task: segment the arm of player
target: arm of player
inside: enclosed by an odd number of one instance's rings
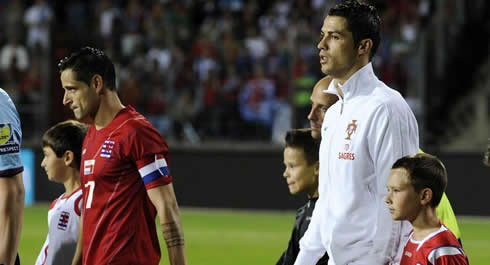
[[[410,226],[399,222],[393,223],[386,204],[384,203],[387,193],[386,185],[393,163],[398,159],[404,156],[409,155],[416,154],[419,147],[418,128],[416,120],[412,113],[400,106],[388,105],[381,105],[374,113],[369,122],[369,131],[367,136],[369,152],[374,164],[375,177],[372,188],[375,192],[377,199],[380,203],[377,215],[378,215],[377,229],[388,229],[392,226],[391,233],[380,234],[376,236],[380,245],[385,245],[388,260],[398,263],[404,247],[403,242],[408,234]],[[389,237],[382,238],[384,235]]]
[[[83,212],[82,210],[80,217],[79,227],[78,238],[77,244],[74,256],[72,261],[72,265],[81,265],[82,263],[82,247],[83,223]]]
[[[23,177],[22,172],[12,177],[4,177],[0,178],[0,264],[5,264],[10,265],[14,264],[16,258],[17,250],[19,244],[21,231],[23,220],[24,199],[25,193],[23,182]]]
[[[170,184],[155,187],[148,190],[148,196],[156,208],[160,220],[161,228],[167,247],[169,259],[171,265],[186,265],[184,240],[184,236],[180,218],[180,215],[172,183],[168,183]]]

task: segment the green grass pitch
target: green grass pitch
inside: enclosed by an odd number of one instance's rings
[[[287,245],[294,220],[294,212],[237,211],[227,210],[188,209],[183,208],[182,214],[186,243],[186,251],[189,265],[235,265],[274,264]],[[47,232],[47,215],[48,205],[42,204],[26,208],[19,252],[22,264],[34,264]],[[485,265],[490,263],[490,218],[458,218],[463,237],[463,244],[471,265]],[[161,264],[168,264],[165,247],[161,244],[162,254]],[[162,243],[162,238],[159,233],[159,238]]]

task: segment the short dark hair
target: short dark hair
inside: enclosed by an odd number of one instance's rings
[[[115,77],[115,70],[114,65],[108,56],[102,51],[96,48],[89,47],[85,47],[77,51],[62,59],[58,64],[59,71],[60,73],[67,69],[71,69],[75,74],[76,80],[81,81],[89,85],[92,78],[96,73],[103,78],[104,86],[108,87],[112,90],[116,90]]]
[[[331,8],[328,13],[329,16],[337,16],[344,17],[347,21],[347,29],[352,32],[354,44],[357,47],[362,39],[371,39],[373,43],[370,53],[369,60],[371,60],[378,48],[380,41],[380,25],[381,23],[380,18],[375,7],[365,3],[361,3],[355,0],[348,0],[338,4]]]
[[[319,160],[319,150],[320,142],[312,137],[311,133],[311,129],[295,129],[289,130],[286,134],[285,139],[285,143],[286,143],[285,147],[299,148],[304,151],[306,161],[307,161],[308,165],[312,165]]]
[[[443,194],[447,185],[447,172],[445,167],[441,161],[435,156],[423,153],[420,153],[413,156],[406,156],[397,160],[392,167],[392,169],[396,169],[401,168],[405,169],[408,173],[410,181],[416,192],[420,191],[425,188],[431,189],[433,194],[431,206],[435,208],[439,205]]]
[[[58,158],[62,157],[66,151],[71,151],[74,153],[75,161],[75,166],[78,170],[80,168],[81,158],[81,151],[83,143],[87,130],[88,126],[80,122],[73,120],[68,120],[59,123],[48,129],[44,134],[42,138],[42,147],[50,147],[54,152]]]

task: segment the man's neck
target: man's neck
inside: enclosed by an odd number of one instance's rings
[[[334,76],[335,79],[338,80],[339,84],[343,85],[348,79],[358,71],[365,66],[370,62],[368,57],[364,56],[362,57],[357,59],[347,71],[343,73],[338,75],[339,76]]]
[[[360,59],[354,63],[350,69],[346,72],[337,76],[333,76],[333,81],[337,90],[337,91],[341,98],[344,98],[344,94],[340,87],[337,85],[344,85],[352,76],[369,63],[370,62],[366,59]]]
[[[106,127],[124,107],[121,102],[116,92],[112,91],[106,91],[104,95],[101,97],[101,101],[94,120],[94,124],[97,130],[101,129]]]

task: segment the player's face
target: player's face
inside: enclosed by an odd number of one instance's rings
[[[58,158],[55,153],[51,147],[43,147],[43,152],[44,156],[40,167],[44,168],[49,180],[60,183],[63,182],[66,176],[65,171],[66,167],[64,159],[64,156]]]
[[[354,44],[352,32],[347,29],[347,21],[344,17],[336,16],[326,16],[321,32],[321,38],[317,46],[319,53],[321,68],[322,72],[335,78],[342,79],[351,72],[357,61],[357,50]]]
[[[98,108],[99,102],[99,98],[94,88],[84,82],[76,80],[76,73],[69,69],[67,69],[62,72],[60,77],[62,85],[64,91],[63,104],[69,107],[73,112],[76,119],[82,119],[88,117],[93,119]]]
[[[322,91],[327,89],[330,82],[328,81],[323,84],[320,83],[323,79],[318,82],[313,89],[311,97],[311,108],[308,118],[310,122],[310,126],[312,130],[311,134],[314,139],[321,139],[321,130],[324,118],[326,112],[338,99],[336,95],[323,93],[325,92]]]
[[[287,182],[289,190],[291,194],[296,194],[300,192],[305,192],[312,197],[316,192],[318,187],[318,167],[317,163],[310,165],[306,162],[304,151],[299,148],[290,147],[286,147],[284,151],[284,160],[285,170],[283,174]]]
[[[416,218],[418,213],[421,206],[420,202],[419,195],[411,184],[408,173],[405,169],[401,168],[391,170],[388,180],[387,186],[388,194],[385,200],[388,206],[393,219],[396,220],[405,220],[412,221]]]

